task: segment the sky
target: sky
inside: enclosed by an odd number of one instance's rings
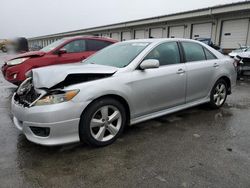
[[[56,33],[69,31],[116,23],[162,15],[191,10],[208,7],[216,5],[238,2],[240,0],[158,0],[87,0],[11,0],[0,0],[0,8],[1,12],[0,21],[0,38],[27,37],[33,37]]]

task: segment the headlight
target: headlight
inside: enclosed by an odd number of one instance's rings
[[[17,59],[11,60],[7,62],[7,65],[11,66],[20,64],[27,60],[28,59],[30,58],[19,58]]]
[[[72,99],[78,94],[80,90],[73,90],[69,91],[65,91],[65,92],[63,91],[55,93],[50,94],[43,97],[35,103],[35,106],[48,105],[52,104],[56,104],[69,101]]]

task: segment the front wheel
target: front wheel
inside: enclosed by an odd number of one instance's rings
[[[6,53],[7,52],[7,48],[6,47],[2,47],[1,51],[2,49],[2,52]]]
[[[81,118],[79,130],[80,138],[83,141],[93,146],[98,146],[96,147],[104,146],[108,145],[112,143],[120,136],[124,129],[126,120],[126,113],[125,109],[122,104],[118,101],[111,98],[103,98],[92,103],[85,111],[82,115]]]
[[[210,97],[210,106],[213,108],[217,109],[221,107],[222,107],[225,102],[227,98],[227,95],[228,87],[226,83],[223,79],[221,79],[217,81],[214,86],[211,92]]]

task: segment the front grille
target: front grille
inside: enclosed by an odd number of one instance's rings
[[[30,105],[31,104],[38,99],[41,94],[37,93],[35,89],[34,88],[33,83],[32,85],[31,81],[30,81],[23,84],[21,84],[16,93],[14,96],[14,100],[19,104],[23,105],[25,107],[29,107]]]
[[[244,64],[241,66],[250,66],[250,58],[245,58],[242,60]]]

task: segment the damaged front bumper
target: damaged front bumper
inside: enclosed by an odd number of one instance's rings
[[[80,117],[83,110],[87,105],[87,103],[76,103],[72,101],[67,102],[58,104],[39,106],[25,107],[14,100],[16,94],[13,95],[11,107],[13,115],[13,121],[15,125],[19,130],[23,132],[27,139],[35,143],[49,146],[58,145],[77,142],[80,141],[79,134],[79,127]]]

